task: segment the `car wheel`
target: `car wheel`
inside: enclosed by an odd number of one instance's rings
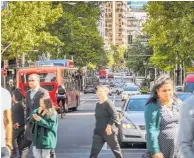
[[[119,95],[120,95],[120,93],[117,89],[116,94]]]

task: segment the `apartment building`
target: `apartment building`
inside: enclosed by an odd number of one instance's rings
[[[104,42],[104,50],[108,51],[110,49],[109,40],[108,42],[108,37],[105,33],[105,16],[104,7],[102,4],[100,7],[100,11],[101,13],[100,18],[98,22],[98,30],[101,37],[103,38]]]
[[[127,9],[127,2],[125,1],[112,1],[104,3],[101,7],[101,15],[99,27],[100,33],[104,40],[106,49],[110,49],[110,47],[112,44],[118,47],[119,46],[127,46],[127,15],[126,17]]]
[[[144,6],[147,2],[144,1],[140,2],[129,1],[127,5],[127,30],[128,42],[128,46],[133,45],[137,38],[144,35],[142,31],[143,23],[146,21],[147,17],[146,12],[143,11],[143,4]]]

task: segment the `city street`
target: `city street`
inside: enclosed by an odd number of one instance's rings
[[[79,107],[77,112],[70,112],[62,119],[59,118],[59,123],[58,138],[57,149],[56,147],[57,158],[85,158],[89,157],[90,150],[92,142],[92,136],[95,123],[94,113],[95,105],[96,101],[97,103],[97,96],[94,94],[81,94],[81,106]],[[139,146],[135,147],[125,146],[127,147],[122,149],[122,150],[124,157],[125,158],[130,157],[137,158],[141,158],[141,155],[146,151],[144,147]],[[114,156],[108,146],[105,144],[99,156],[99,158],[114,158]],[[114,95],[109,97],[111,98],[109,99],[115,100],[115,105],[118,107],[122,106],[121,96]]]

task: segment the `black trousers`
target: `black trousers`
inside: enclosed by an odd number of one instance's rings
[[[118,140],[117,133],[112,133],[112,134],[108,136],[109,135],[104,134],[106,135],[100,135],[94,134],[93,139],[92,147],[91,149],[91,153],[89,158],[97,158],[97,157],[105,142],[107,142],[107,143],[111,149],[114,154],[116,158],[123,158]]]
[[[65,113],[65,104],[66,98],[63,96],[58,96],[57,99],[57,104],[59,107],[59,102],[62,101],[63,110]]]

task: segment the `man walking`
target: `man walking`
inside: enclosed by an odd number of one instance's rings
[[[182,157],[183,158],[194,158],[194,124],[194,96],[192,96],[183,103],[183,105],[181,105],[181,110],[180,123],[179,136],[180,146]]]
[[[12,125],[11,102],[11,96],[9,92],[5,89],[1,87],[1,117],[2,115],[1,122],[1,128],[1,158],[10,158],[12,147]]]
[[[44,97],[49,97],[49,95],[48,91],[41,87],[40,86],[40,79],[39,75],[35,74],[31,74],[28,78],[29,85],[30,89],[31,90],[27,91],[26,98],[26,123],[27,125],[26,130],[27,136],[30,140],[30,132],[28,122],[28,120],[30,116],[34,109],[38,109],[36,108],[40,107],[40,99]],[[28,156],[28,152],[31,145],[29,142],[28,147],[26,147],[22,152],[22,158],[27,158]]]

